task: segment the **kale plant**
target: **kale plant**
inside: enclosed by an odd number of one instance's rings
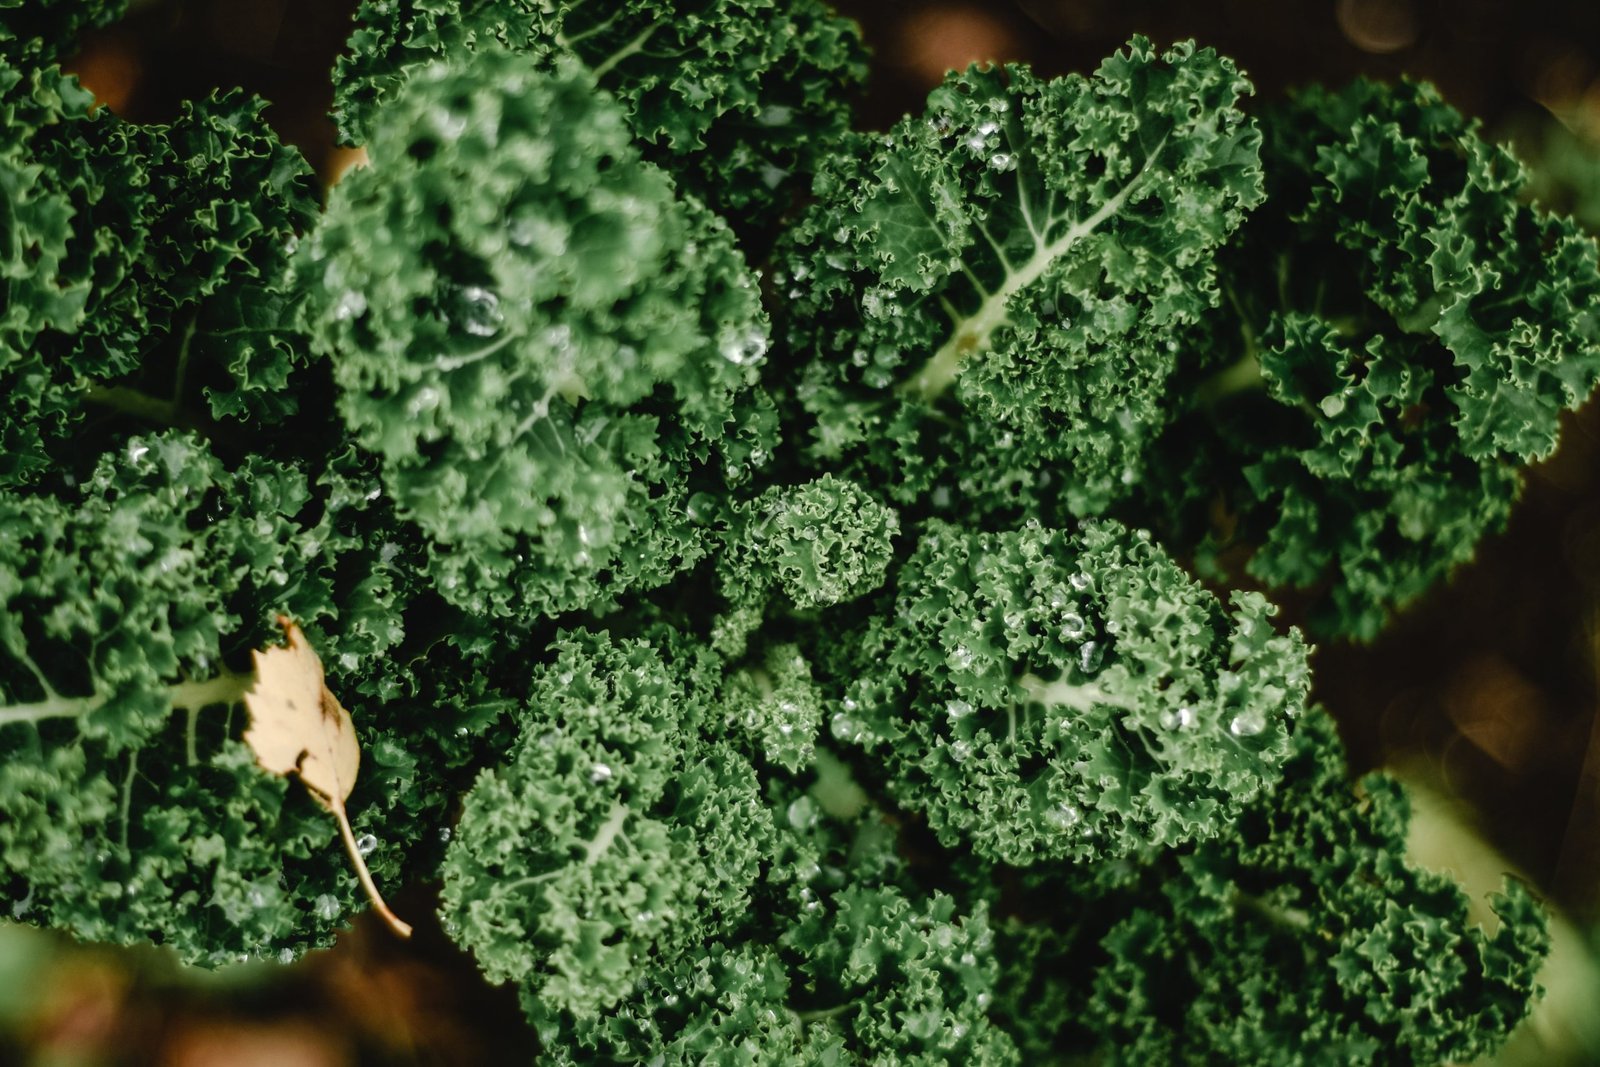
[[[1305,638],[1279,619],[1277,592],[1312,598],[1314,635],[1369,637],[1507,521],[1523,464],[1554,449],[1558,422],[1600,379],[1600,269],[1595,242],[1520,197],[1526,174],[1428,87],[1364,83],[1257,104],[1244,72],[1208,48],[1135,39],[1091,74],[1050,79],[1019,65],[957,71],[887,133],[851,129],[850,101],[866,70],[855,28],[813,0],[368,0],[334,75],[340,134],[370,157],[319,201],[307,167],[238,93],[192,103],[170,125],[136,125],[108,113],[56,65],[77,31],[115,16],[112,3],[0,4],[0,176],[6,195],[0,322],[0,878],[12,917],[100,941],[165,944],[195,965],[299,957],[402,879],[442,884],[440,925],[524,1005],[540,1062],[661,1064],[1446,1063],[1492,1051],[1529,1011],[1546,942],[1541,906],[1517,883],[1494,900],[1498,929],[1477,926],[1457,885],[1406,860],[1404,789],[1381,774],[1350,782],[1332,720],[1312,699]],[[1226,591],[1241,570],[1266,589]]]

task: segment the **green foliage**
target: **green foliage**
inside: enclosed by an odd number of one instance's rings
[[[0,427],[0,487],[27,485],[65,470],[87,475],[80,438],[108,417],[203,427],[210,419],[278,421],[295,410],[297,400],[283,391],[295,362],[304,362],[303,346],[277,317],[288,301],[285,275],[290,244],[316,213],[309,169],[297,153],[280,145],[260,117],[262,104],[236,93],[189,104],[171,125],[139,127],[94,109],[88,93],[54,67],[21,71],[0,66],[0,121],[8,141],[0,171],[16,194],[5,280],[9,298],[0,328],[0,387],[11,401]]]
[[[578,1028],[552,1059],[556,1062],[591,1062],[592,1053],[615,1062],[807,1064],[966,1063],[987,1067],[1020,1063],[1010,1038],[987,1017],[998,974],[986,906],[963,911],[951,895],[917,889],[895,847],[896,833],[879,812],[840,804],[821,779],[808,790],[773,788],[774,819],[764,877],[745,922],[651,976],[618,1010]]]
[[[0,63],[42,63],[65,57],[75,51],[81,37],[86,30],[106,25],[121,17],[127,0],[0,0]]]
[[[1072,514],[1099,513],[1141,474],[1145,446],[1165,422],[1164,388],[1176,361],[1172,334],[1215,302],[1214,253],[1261,197],[1256,131],[1235,104],[1250,88],[1231,63],[1209,51],[1181,45],[1160,56],[1139,38],[1089,78],[1041,79],[1020,65],[953,75],[931,95],[924,116],[904,119],[885,136],[856,135],[828,160],[814,183],[815,205],[786,236],[777,260],[789,342],[804,359],[792,386],[802,407],[801,442],[815,462],[843,466],[904,502],[929,499],[946,508],[953,492],[982,509],[1062,505]]]
[[[437,65],[417,70],[387,113],[394,118],[368,144],[374,165],[353,174],[335,190],[325,218],[301,248],[295,264],[309,291],[306,313],[316,349],[331,356],[342,414],[359,443],[383,458],[386,489],[431,540],[430,571],[445,599],[475,613],[536,615],[595,605],[617,592],[660,585],[705,554],[703,533],[688,509],[691,486],[725,489],[770,458],[772,423],[767,403],[751,387],[769,339],[754,280],[723,223],[696,202],[677,198],[665,173],[638,158],[619,108],[570,63],[551,74],[507,52],[483,52],[466,68]]]
[[[390,120],[383,115],[415,68],[430,61],[503,45],[549,67],[571,57],[586,65],[623,107],[628,125],[648,159],[670,170],[683,186],[741,229],[768,230],[818,158],[849,126],[848,102],[866,71],[857,29],[817,0],[619,0],[363,0],[348,48],[335,69],[335,109],[342,139],[363,143]]]
[[[1309,89],[1267,117],[1264,160],[1269,196],[1223,259],[1227,305],[1198,331],[1188,347],[1198,354],[1178,395],[1192,398],[1193,412],[1167,441],[1171,473],[1153,482],[1152,507],[1171,518],[1177,544],[1197,544],[1201,566],[1222,573],[1218,555],[1235,542],[1253,547],[1247,572],[1275,586],[1328,590],[1317,624],[1325,632],[1371,638],[1391,608],[1413,600],[1471,554],[1482,536],[1503,526],[1516,493],[1518,467],[1555,449],[1559,413],[1588,397],[1600,375],[1600,278],[1596,245],[1569,220],[1548,216],[1517,199],[1527,177],[1509,153],[1482,142],[1471,125],[1426,86],[1359,83],[1340,94]],[[1224,529],[1206,526],[1219,503],[1227,518]]]
[[[1086,524],[1074,537],[1031,524],[1015,532],[978,535],[933,521],[899,575],[893,610],[874,616],[864,631],[841,636],[861,666],[848,681],[832,734],[881,758],[897,803],[921,814],[946,846],[968,844],[980,855],[1021,866],[1048,859],[1095,860],[1217,836],[1236,821],[1240,808],[1274,780],[1288,752],[1288,731],[1304,704],[1307,681],[1304,647],[1297,635],[1277,636],[1270,626],[1271,607],[1257,594],[1236,594],[1230,613],[1143,535],[1133,537],[1115,523]]]
[[[727,747],[703,741],[697,731],[709,693],[685,690],[694,665],[670,664],[645,640],[615,642],[605,635],[576,631],[554,639],[555,661],[537,670],[509,764],[482,774],[465,798],[460,831],[450,846],[444,867],[444,914],[455,938],[471,949],[491,981],[515,980],[534,1017],[564,1011],[584,1021],[612,1008],[649,972],[690,947],[715,938],[743,909],[760,860],[760,843],[772,834],[752,765]]]
[[[1417,870],[1401,857],[1409,811],[1403,790],[1392,778],[1368,776],[1352,796],[1332,722],[1319,711],[1303,718],[1281,784],[1243,812],[1232,838],[1178,851],[1137,872],[1121,871],[1103,884],[1085,909],[1051,929],[1014,923],[1001,937],[1006,966],[1003,1015],[1015,1021],[1034,1062],[1047,1062],[1074,1045],[1109,1064],[1431,1064],[1472,1061],[1489,1052],[1526,1011],[1546,942],[1543,917],[1527,891],[1514,881],[1493,902],[1500,928],[1492,934],[1468,923],[1466,899],[1450,877]],[[1041,872],[1035,892],[1054,894],[1051,878]],[[1068,983],[1061,976],[1082,974],[1087,980]]]
[[[1136,40],[1090,75],[1047,79],[1021,66],[956,72],[887,135],[849,131],[847,101],[863,72],[854,28],[810,0],[370,1],[337,72],[342,131],[371,155],[318,206],[307,169],[237,93],[192,104],[169,126],[118,120],[51,63],[107,5],[0,7],[0,578],[0,883],[15,917],[118,943],[153,939],[204,965],[322,945],[358,899],[331,822],[301,786],[259,770],[243,742],[245,666],[283,614],[301,624],[362,748],[348,814],[378,880],[442,879],[444,929],[522,999],[544,1062],[689,1064],[1426,1063],[1468,1060],[1494,1047],[1527,1011],[1545,938],[1538,905],[1513,885],[1490,932],[1472,923],[1462,890],[1404,860],[1405,796],[1382,777],[1350,790],[1331,724],[1307,706],[1307,646],[1262,593],[1213,594],[1183,568],[1312,591],[1323,632],[1368,635],[1505,521],[1521,465],[1554,447],[1558,416],[1595,385],[1600,293],[1595,244],[1519,201],[1521,168],[1421,86],[1312,90],[1247,117],[1248,82],[1211,50]]]
[[[715,645],[727,655],[742,650],[749,631],[783,608],[804,613],[854,600],[882,585],[893,556],[893,539],[900,527],[897,512],[872,498],[859,484],[829,474],[797,486],[773,486],[751,502],[736,504],[723,551],[717,560],[719,585],[730,607],[715,625]]]
[[[330,590],[299,558],[297,518],[311,496],[304,478],[294,471],[254,459],[231,473],[189,437],[131,438],[124,453],[107,455],[73,501],[0,494],[0,521],[7,532],[0,567],[0,873],[13,917],[45,922],[93,940],[166,942],[190,960],[215,964],[250,955],[297,951],[327,941],[332,923],[351,903],[353,885],[328,849],[333,828],[306,798],[286,796],[285,783],[263,776],[230,731],[231,711],[249,680],[227,668],[268,631],[259,606],[266,598],[308,619],[328,614]]]

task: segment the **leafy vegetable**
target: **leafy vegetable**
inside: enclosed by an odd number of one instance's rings
[[[1595,385],[1600,275],[1594,243],[1518,200],[1522,171],[1426,88],[1310,90],[1247,117],[1245,78],[1211,50],[1136,39],[1091,75],[1048,80],[1020,66],[957,72],[886,135],[848,131],[847,101],[863,73],[854,29],[811,0],[369,1],[336,76],[343,132],[371,155],[318,206],[305,165],[236,93],[191,105],[167,126],[112,117],[52,64],[110,5],[0,7],[0,219],[0,874],[12,917],[114,942],[157,941],[206,966],[324,945],[360,895],[332,845],[331,811],[363,885],[441,878],[443,928],[520,997],[546,1062],[663,1064],[1428,1063],[1469,1060],[1495,1047],[1527,1012],[1545,939],[1540,907],[1517,885],[1496,901],[1497,930],[1475,926],[1462,890],[1404,860],[1405,796],[1381,776],[1350,788],[1331,723],[1308,705],[1307,646],[1261,592],[1212,593],[1183,568],[1316,592],[1322,633],[1369,635],[1505,519],[1521,464],[1554,448],[1558,416]]]
[[[1274,780],[1286,757],[1292,723],[1303,706],[1307,681],[1304,647],[1297,637],[1273,634],[1269,606],[1258,594],[1238,594],[1229,613],[1142,535],[1134,536],[1113,523],[1090,524],[1072,538],[1034,524],[1006,534],[974,534],[934,521],[901,571],[893,608],[842,639],[857,663],[830,729],[839,740],[882,755],[896,802],[921,813],[946,846],[968,843],[978,854],[1023,867],[1041,859],[1099,860],[1215,836],[1235,822],[1241,807]]]
[[[1549,216],[1517,199],[1527,176],[1511,155],[1478,139],[1474,127],[1426,86],[1359,83],[1341,94],[1310,90],[1268,116],[1265,160],[1269,197],[1225,257],[1226,306],[1206,321],[1186,350],[1197,354],[1177,395],[1193,398],[1193,415],[1173,430],[1165,447],[1172,468],[1152,506],[1174,517],[1178,544],[1198,543],[1201,565],[1222,572],[1219,556],[1235,541],[1254,547],[1246,569],[1273,586],[1328,588],[1318,625],[1329,633],[1371,638],[1391,608],[1411,601],[1471,555],[1480,538],[1504,525],[1517,491],[1517,468],[1554,450],[1560,412],[1587,398],[1600,375],[1600,253],[1571,221]],[[1220,502],[1227,528],[1206,527]]]
[[[618,108],[574,65],[550,74],[508,52],[486,52],[467,67],[434,66],[416,72],[390,112],[396,119],[368,145],[375,165],[342,182],[295,264],[310,289],[307,312],[316,348],[331,355],[342,415],[361,444],[383,457],[386,488],[431,540],[430,571],[446,599],[470,611],[534,616],[591,605],[625,590],[660,586],[706,552],[689,506],[691,489],[741,483],[772,454],[771,407],[752,386],[769,338],[753,280],[723,224],[698,204],[676,198],[667,175],[638,159]]]
[[[1312,1062],[1407,1064],[1467,1063],[1487,1053],[1526,1012],[1545,941],[1542,915],[1524,887],[1513,882],[1492,902],[1501,924],[1492,934],[1468,923],[1465,897],[1450,878],[1415,869],[1401,857],[1409,809],[1398,782],[1369,775],[1350,796],[1340,747],[1330,721],[1320,711],[1304,717],[1280,786],[1248,807],[1236,824],[1236,836],[1173,853],[1145,869],[1104,879],[1077,914],[1048,932],[1015,924],[1002,937],[1007,976],[1002,1013],[1027,1037],[1023,1049],[1041,1059],[1073,1045],[1110,1063],[1253,1064]],[[1060,891],[1042,871],[1034,886],[1049,901]],[[1059,976],[1089,975],[1069,988]]]
[[[807,360],[794,378],[810,457],[849,469],[907,502],[923,499],[944,507],[956,492],[984,507],[1025,507],[1035,493],[1078,514],[1103,512],[1139,476],[1145,444],[1165,422],[1164,390],[1176,360],[1175,328],[1193,322],[1215,300],[1214,253],[1261,197],[1256,130],[1235,105],[1250,88],[1230,62],[1207,50],[1180,45],[1161,56],[1138,38],[1088,79],[1073,76],[1046,82],[1020,66],[955,74],[930,96],[925,116],[905,119],[884,137],[856,136],[825,164],[814,184],[816,203],[788,235],[778,258],[789,342]]]
[[[771,834],[753,767],[734,752],[696,736],[706,694],[684,688],[685,666],[666,663],[656,649],[641,640],[615,642],[602,634],[574,631],[555,640],[556,660],[537,671],[510,764],[482,775],[466,797],[460,833],[451,844],[444,868],[446,920],[493,980],[516,980],[534,1017],[564,1009],[584,1020],[614,1007],[648,971],[690,946],[713,938],[743,910],[760,859],[759,842]]]
[[[297,407],[281,393],[295,363],[305,360],[292,333],[271,318],[290,301],[284,291],[288,246],[315,213],[309,169],[297,154],[279,144],[260,117],[261,103],[234,94],[189,105],[170,126],[134,127],[92,107],[88,93],[53,67],[22,71],[0,67],[0,119],[8,146],[0,170],[16,175],[18,228],[7,283],[10,296],[0,332],[0,387],[12,402],[0,427],[0,488],[31,484],[48,475],[88,474],[81,445],[86,422],[117,414],[138,424],[179,425],[207,429],[211,417],[278,422]]]
[[[816,0],[630,0],[610,3],[576,0],[363,0],[348,50],[335,69],[337,117],[344,140],[361,143],[389,119],[381,117],[413,69],[430,61],[503,45],[552,67],[569,57],[582,62],[623,107],[630,128],[648,158],[673,172],[683,186],[738,226],[769,229],[797,183],[848,125],[848,100],[866,75],[858,31]]]

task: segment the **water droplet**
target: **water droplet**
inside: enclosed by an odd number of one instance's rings
[[[1060,829],[1064,829],[1077,825],[1082,819],[1082,812],[1074,805],[1067,802],[1062,802],[1046,812],[1046,820],[1054,826]]]
[[[341,910],[337,899],[329,894],[319,894],[315,900],[313,906],[314,913],[319,920],[326,922],[331,921],[338,917]]]
[[[963,739],[954,742],[949,746],[950,756],[957,763],[965,762],[972,755],[973,749],[971,743]]]
[[[959,645],[949,653],[948,661],[954,670],[963,671],[969,670],[972,666],[974,661],[974,655],[971,649],[964,645]]]
[[[358,838],[356,844],[358,853],[363,856],[371,855],[377,848],[379,843],[377,839],[373,834],[365,834]]]
[[[338,299],[333,310],[333,315],[336,321],[346,321],[365,313],[368,306],[367,301],[363,293],[355,290],[346,290]]]
[[[990,168],[999,172],[1005,172],[1014,169],[1016,161],[1014,157],[1007,153],[996,153],[989,158],[988,164]]]
[[[791,802],[786,811],[788,822],[794,829],[802,831],[808,830],[816,826],[819,820],[819,815],[816,803],[806,796],[802,796]]]
[[[1103,661],[1104,653],[1098,642],[1090,640],[1084,643],[1080,650],[1080,667],[1084,673],[1093,673],[1099,669]]]
[[[1236,737],[1245,737],[1258,735],[1265,729],[1266,725],[1265,719],[1261,712],[1251,709],[1234,716],[1229,725],[1229,732]]]
[[[1186,729],[1194,722],[1195,712],[1191,707],[1183,706],[1176,710],[1168,709],[1161,712],[1158,720],[1163,729],[1171,730]]]
[[[407,411],[410,416],[417,416],[435,409],[439,406],[442,396],[440,390],[432,386],[425,386],[417,391],[407,404]]]
[[[953,724],[973,714],[975,709],[969,702],[962,700],[953,700],[946,703],[946,712],[948,720]]]
[[[599,784],[610,780],[613,776],[613,771],[607,764],[601,763],[597,763],[592,766],[589,775],[589,781],[593,784]]]
[[[767,352],[769,342],[764,332],[758,329],[753,329],[745,333],[728,337],[723,342],[720,349],[722,356],[728,361],[737,365],[746,366],[757,364]]]
[[[1082,616],[1076,613],[1068,613],[1062,619],[1061,638],[1065,641],[1075,640],[1083,636],[1086,630],[1086,623]]]
[[[438,832],[438,838],[440,843],[447,844],[453,839],[453,830],[449,827],[443,827]]]
[[[144,444],[140,439],[135,439],[129,442],[127,450],[130,461],[137,462],[143,458],[150,450],[149,446]]]
[[[1086,573],[1079,572],[1074,574],[1068,579],[1071,586],[1075,591],[1082,592],[1088,589],[1091,583],[1090,579]]]
[[[292,949],[285,947],[279,951],[277,958],[279,964],[285,966],[292,965],[295,961],[295,955]]]
[[[832,734],[836,739],[849,743],[854,743],[860,740],[863,734],[863,729],[857,723],[841,711],[835,714],[831,720],[830,727]]]
[[[680,999],[679,995],[675,993],[668,993],[663,998],[663,1003],[669,1007],[675,1006],[679,1003]]]
[[[499,332],[504,320],[499,304],[499,298],[492,290],[479,286],[464,286],[457,289],[454,295],[453,315],[460,321],[463,329],[474,336],[489,337]]]

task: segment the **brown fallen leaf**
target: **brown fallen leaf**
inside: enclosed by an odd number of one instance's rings
[[[345,846],[362,886],[376,911],[400,937],[409,937],[413,930],[387,907],[376,887],[355,840],[345,807],[359,770],[360,754],[351,716],[325,684],[323,665],[296,623],[281,615],[277,621],[285,631],[287,646],[253,651],[256,675],[253,687],[243,695],[251,722],[243,737],[263,769],[279,776],[297,775],[314,798],[335,816]]]

